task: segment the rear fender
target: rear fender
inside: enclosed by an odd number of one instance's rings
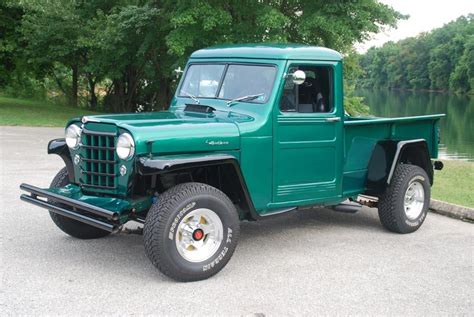
[[[433,166],[430,157],[428,146],[426,141],[422,139],[414,140],[401,141],[397,143],[397,148],[394,159],[392,163],[389,175],[388,174],[387,184],[390,184],[392,178],[395,171],[397,165],[402,163],[406,164],[410,164],[418,166],[425,170],[429,178],[430,184],[433,185]]]
[[[59,155],[64,162],[68,173],[69,182],[74,183],[75,181],[73,164],[71,158],[69,149],[64,138],[60,138],[62,139],[54,139],[49,142],[47,150],[48,154],[54,154]]]
[[[386,187],[390,184],[396,168],[398,164],[410,164],[419,166],[425,170],[429,178],[430,184],[433,185],[433,168],[426,140],[420,139],[415,140],[407,140],[403,141],[387,140],[379,141],[374,148],[368,167],[368,171],[366,185],[366,193],[370,195],[377,195],[385,191]]]

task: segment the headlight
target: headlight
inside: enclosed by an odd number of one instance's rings
[[[119,158],[123,160],[130,159],[133,155],[135,146],[134,141],[131,135],[127,133],[122,133],[119,137],[117,141],[116,151]]]
[[[82,132],[80,128],[76,125],[72,124],[66,129],[65,136],[66,142],[69,148],[73,149],[77,149],[80,143],[81,133]]]

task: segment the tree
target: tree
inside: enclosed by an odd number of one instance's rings
[[[466,93],[470,91],[474,91],[474,34],[469,39],[465,46],[463,54],[460,58],[452,74],[450,80],[450,86],[451,90],[462,93]]]
[[[371,87],[386,88],[447,90],[464,93],[470,93],[474,92],[470,74],[472,67],[472,51],[474,32],[473,13],[465,17],[461,17],[454,21],[449,23],[444,26],[429,33],[425,33],[415,37],[399,41],[395,43],[389,42],[378,48],[372,48],[359,58],[361,67],[364,71],[358,82],[358,87]]]
[[[5,2],[1,2],[0,5],[0,35],[1,33],[0,42],[0,87],[8,83],[11,79],[11,73],[16,69],[16,61],[15,57],[18,52],[19,42],[19,36],[17,27],[22,18],[23,12],[19,7],[12,6]]]
[[[26,44],[25,50],[32,65],[42,65],[51,77],[55,78],[59,88],[70,97],[71,103],[76,104],[81,85],[86,86],[89,97],[89,106],[97,106],[96,85],[106,86],[106,95],[103,99],[105,108],[114,111],[131,111],[139,107],[149,110],[165,108],[169,102],[176,79],[175,68],[184,66],[186,59],[194,50],[217,44],[260,42],[294,42],[325,46],[347,53],[355,42],[362,41],[385,26],[395,26],[397,21],[404,17],[390,7],[375,0],[350,1],[294,0],[267,0],[263,1],[245,0],[160,0],[51,0],[47,1],[21,0],[21,5],[25,13],[22,24],[22,31]],[[66,78],[58,75],[65,74]]]

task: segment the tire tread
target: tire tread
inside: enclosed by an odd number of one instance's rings
[[[408,233],[415,230],[407,230],[396,216],[398,212],[397,208],[400,208],[399,203],[400,196],[398,195],[405,194],[403,188],[407,179],[412,175],[418,172],[427,177],[427,176],[424,170],[417,166],[408,164],[399,164],[396,169],[390,184],[384,193],[379,197],[378,212],[380,220],[383,226],[390,231],[398,233]]]
[[[179,184],[165,191],[159,198],[158,202],[152,205],[147,215],[143,232],[145,251],[152,264],[159,269],[162,273],[171,278],[180,281],[189,281],[200,280],[203,278],[184,274],[183,272],[177,272],[177,270],[164,261],[159,260],[165,256],[164,251],[159,240],[160,232],[166,231],[166,223],[174,211],[176,206],[182,201],[190,197],[200,194],[206,193],[217,196],[220,200],[225,202],[231,206],[231,210],[235,208],[229,198],[222,192],[216,188],[203,183],[194,183],[185,183]],[[239,235],[239,229],[232,232],[234,241],[238,241]],[[231,245],[232,249],[229,248],[229,254],[232,255],[236,245],[235,243]],[[230,259],[231,255],[223,261],[224,266]],[[211,274],[206,275],[206,278],[216,274],[219,271],[215,271]]]

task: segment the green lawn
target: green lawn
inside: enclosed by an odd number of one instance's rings
[[[439,171],[435,171],[434,181],[434,185],[432,189],[432,198],[439,200],[473,208],[474,208],[474,162],[455,161],[445,160],[443,170]]]
[[[0,125],[29,126],[62,127],[66,124],[69,119],[77,116],[95,113],[84,109],[70,107],[51,103],[47,101],[41,101],[3,97],[0,96]]]

